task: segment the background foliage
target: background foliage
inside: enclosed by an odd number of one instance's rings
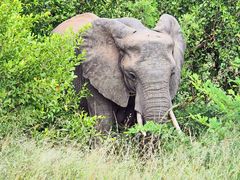
[[[181,87],[175,100],[177,116],[185,133],[197,135],[204,131],[210,131],[217,132],[224,137],[225,129],[231,130],[235,124],[239,124],[239,90],[239,72],[240,60],[239,56],[240,32],[238,23],[240,19],[239,14],[240,5],[239,1],[229,0],[197,1],[175,0],[171,1],[143,0],[103,0],[99,1],[95,0],[19,0],[2,0],[0,6],[0,17],[1,21],[0,28],[0,78],[1,127],[0,132],[2,138],[14,127],[19,127],[12,124],[17,122],[24,132],[30,132],[35,135],[41,132],[39,136],[63,137],[67,134],[73,138],[80,137],[81,132],[89,132],[88,128],[93,126],[90,122],[95,122],[94,118],[86,121],[87,129],[83,130],[83,126],[78,124],[79,119],[88,119],[86,115],[80,113],[77,109],[77,103],[85,94],[76,95],[73,90],[72,83],[74,66],[80,62],[84,55],[80,55],[77,59],[74,55],[74,49],[76,37],[69,35],[62,38],[51,34],[51,30],[58,24],[76,14],[87,12],[92,12],[101,17],[116,18],[126,16],[138,18],[148,27],[154,27],[161,14],[166,13],[174,15],[180,22],[187,44]]]

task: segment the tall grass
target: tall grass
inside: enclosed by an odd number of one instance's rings
[[[201,141],[195,141],[189,144],[168,142],[172,145],[172,150],[170,151],[160,147],[158,153],[153,153],[147,156],[139,156],[133,146],[129,145],[127,150],[119,148],[117,152],[112,143],[105,144],[90,150],[73,143],[64,146],[62,145],[58,146],[51,142],[44,141],[39,143],[33,140],[26,139],[16,140],[12,138],[6,138],[1,141],[0,160],[0,179],[161,179],[240,179],[240,148],[239,133],[235,132],[219,142],[210,139],[214,137],[203,137]]]

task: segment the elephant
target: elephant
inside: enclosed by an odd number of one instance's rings
[[[91,28],[86,31],[82,37],[85,42],[76,49],[76,53],[81,53],[84,48],[86,51],[86,59],[74,70],[77,77],[74,81],[74,85],[77,92],[81,89],[84,83],[88,82],[88,87],[92,95],[86,98],[86,102],[81,105],[92,115],[103,115],[105,119],[101,119],[97,125],[97,129],[102,132],[109,132],[113,126],[129,120],[131,125],[137,122],[142,125],[150,120],[159,123],[167,122],[169,113],[172,107],[172,101],[176,94],[179,86],[182,66],[184,59],[184,53],[186,46],[178,21],[172,16],[168,14],[162,14],[154,29],[147,28],[137,19],[128,17],[112,19],[106,18],[101,18],[91,13],[84,13],[73,17],[61,23],[53,31],[53,33],[64,34],[70,28],[74,33],[78,33],[80,28],[87,24],[91,24]]]

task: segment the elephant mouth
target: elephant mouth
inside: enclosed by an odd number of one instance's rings
[[[167,113],[170,118],[172,122],[174,127],[175,127],[177,131],[181,133],[182,132],[178,122],[173,112],[172,108],[170,108]],[[137,123],[142,126],[145,124],[144,118],[143,117],[141,113],[137,111],[136,110],[137,118]],[[146,136],[146,132],[142,132],[144,136]]]

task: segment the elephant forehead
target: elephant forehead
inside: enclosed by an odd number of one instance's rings
[[[173,46],[174,42],[172,38],[172,37],[165,33],[159,33],[152,31],[137,31],[137,32],[126,38],[126,43],[130,45],[132,45],[131,44],[140,46],[145,44],[152,43],[158,44],[164,46]]]

